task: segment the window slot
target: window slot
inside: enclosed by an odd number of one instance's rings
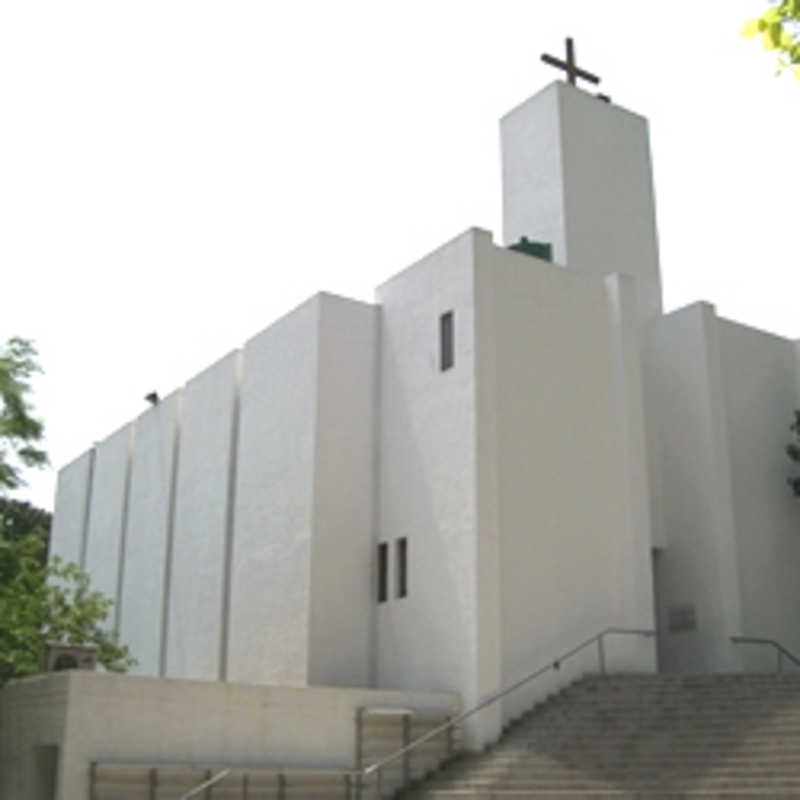
[[[377,589],[378,597],[378,603],[385,603],[388,599],[388,543],[383,542],[378,544],[378,549],[377,553],[378,559],[378,585]]]
[[[453,311],[448,311],[440,316],[440,370],[445,371],[451,368],[454,364],[454,318]]]
[[[396,567],[396,597],[403,598],[407,596],[407,557],[408,551],[407,538],[403,537],[396,540],[395,544],[396,548],[396,557],[395,561]]]

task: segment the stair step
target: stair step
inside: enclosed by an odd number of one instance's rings
[[[766,796],[763,789],[746,790],[742,789],[730,791],[687,790],[679,792],[655,790],[644,792],[625,790],[612,790],[585,792],[577,792],[569,790],[545,791],[527,791],[505,790],[492,791],[472,790],[434,790],[407,795],[409,800],[602,800],[606,798],[610,800],[674,800],[681,798],[688,800],[749,800],[768,797],[772,800],[797,800],[797,794],[791,791],[771,790]]]
[[[520,800],[552,798],[719,798],[800,797],[800,674],[785,675],[663,676],[617,676],[588,678],[554,696],[508,725],[499,743],[482,754],[460,758],[403,797],[412,800]]]
[[[615,767],[598,767],[570,766],[533,769],[527,767],[512,770],[494,769],[489,768],[458,773],[447,771],[441,774],[449,780],[456,778],[463,780],[514,778],[519,779],[558,776],[571,776],[600,777],[617,780],[627,776],[649,775],[656,774],[668,776],[676,775],[748,776],[773,777],[777,767],[757,762],[739,765],[687,766],[678,766],[656,762],[648,765],[633,764],[629,765],[621,764]],[[795,762],[778,767],[781,775],[794,778],[800,778],[800,763]]]

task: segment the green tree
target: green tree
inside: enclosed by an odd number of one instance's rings
[[[36,351],[32,343],[25,339],[13,337],[0,350],[0,490],[16,488],[24,484],[17,461],[27,468],[47,465],[47,454],[34,445],[41,440],[43,433],[43,423],[32,415],[32,409],[27,399],[30,388],[30,377],[41,370],[36,361]]]
[[[42,563],[46,562],[49,546],[50,532],[52,520],[52,514],[25,501],[6,497],[0,495],[0,529],[4,538],[10,541],[16,541],[27,536],[36,536],[44,542],[45,546],[42,552]]]
[[[57,556],[43,565],[44,539],[31,533],[13,541],[0,537],[0,687],[9,680],[39,673],[43,670],[46,641],[97,645],[98,659],[109,671],[123,672],[136,663],[126,646],[120,645],[115,635],[102,628],[113,602],[100,593],[91,590],[88,575],[74,564],[62,562]]]
[[[0,521],[0,688],[9,680],[38,673],[44,669],[46,641],[93,645],[98,647],[98,660],[107,670],[123,672],[136,663],[126,646],[119,644],[116,635],[105,630],[103,625],[113,604],[103,594],[91,590],[89,576],[76,565],[56,558],[47,559],[51,519],[50,513],[28,503],[3,496],[5,491],[21,486],[20,466],[44,466],[47,462],[46,453],[34,445],[42,439],[43,424],[32,416],[27,396],[30,390],[29,378],[39,370],[34,346],[25,339],[12,338],[0,350]]]
[[[776,52],[778,59],[778,73],[782,72],[786,69],[791,69],[797,78],[800,79],[800,0],[772,0],[770,8],[759,17],[748,21],[742,33],[748,38],[761,37],[765,49]]]

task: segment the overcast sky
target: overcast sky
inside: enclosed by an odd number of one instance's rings
[[[284,2],[60,1],[9,0],[0,8],[0,341],[17,334],[35,340],[46,375],[36,380],[34,401],[47,426],[47,446],[56,469],[145,409],[144,394],[156,388],[163,396],[319,289],[370,301],[374,286],[470,226],[488,228],[501,242],[498,117],[558,76],[538,59],[544,50],[561,56],[566,34],[575,37],[579,64],[603,77],[602,91],[650,120],[666,309],[703,299],[716,303],[719,314],[792,338],[800,337],[797,239],[800,115],[800,81],[775,78],[773,57],[738,36],[743,22],[766,8],[766,0],[652,3],[635,0],[491,0]],[[52,508],[54,470],[27,474],[30,485],[17,496]]]

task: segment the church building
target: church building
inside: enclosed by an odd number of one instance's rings
[[[594,94],[559,80],[510,111],[501,121],[504,229],[501,237],[470,228],[377,287],[373,304],[324,293],[315,295],[64,467],[59,473],[51,552],[85,568],[95,587],[115,600],[111,624],[139,662],[134,672],[146,676],[293,687],[332,686],[458,693],[465,708],[608,627],[656,634],[606,637],[607,668],[622,671],[737,671],[771,668],[773,655],[730,641],[737,634],[772,638],[800,652],[800,507],[785,482],[791,466],[783,451],[800,394],[798,343],[719,317],[707,301],[664,314],[647,120]],[[532,699],[521,691],[468,727],[471,744],[485,744]],[[587,654],[555,681],[568,682],[595,657]]]

